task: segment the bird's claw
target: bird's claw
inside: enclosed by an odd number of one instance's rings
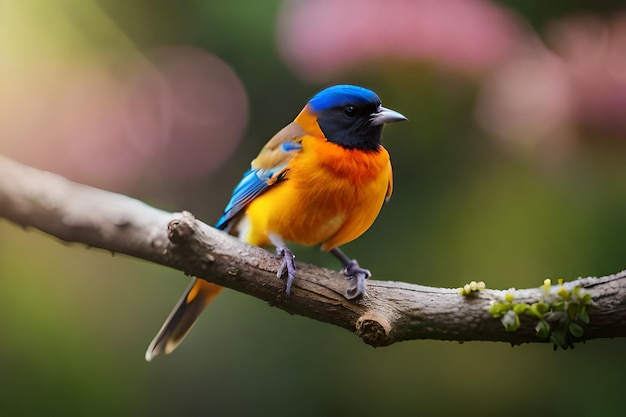
[[[361,268],[356,260],[351,260],[343,271],[349,283],[349,285],[344,295],[346,299],[351,300],[361,296],[366,296],[366,279],[371,278],[371,273],[368,269]]]
[[[276,253],[278,257],[282,258],[281,264],[277,272],[277,277],[281,278],[286,270],[287,273],[287,278],[285,294],[288,295],[290,294],[291,287],[295,278],[296,274],[295,257],[289,248],[282,246],[276,248]]]

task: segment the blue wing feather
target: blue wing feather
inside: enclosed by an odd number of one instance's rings
[[[302,144],[294,142],[285,142],[281,144],[281,150],[285,152],[288,152],[296,150],[301,150],[302,148]]]
[[[234,190],[231,198],[229,202],[226,206],[223,214],[215,225],[215,227],[221,230],[227,229],[230,221],[242,211],[252,201],[270,187],[275,184],[279,174],[285,169],[288,164],[289,160],[267,169],[253,168],[246,172]],[[301,150],[301,144],[293,142],[284,142],[281,146],[281,151],[288,153]]]
[[[272,178],[261,175],[261,170],[251,169],[244,174],[242,179],[234,190],[231,198],[225,209],[223,214],[216,224],[216,228],[223,230],[227,226],[229,221],[234,217],[256,197],[269,187],[268,181]]]

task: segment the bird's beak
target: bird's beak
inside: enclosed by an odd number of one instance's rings
[[[380,125],[388,123],[403,121],[408,120],[405,116],[400,113],[382,106],[379,106],[376,112],[371,115],[371,123],[375,125]]]

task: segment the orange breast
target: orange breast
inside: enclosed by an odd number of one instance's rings
[[[322,250],[329,250],[355,239],[367,230],[375,220],[383,204],[391,179],[390,159],[387,151],[381,146],[378,152],[367,152],[347,149],[323,139],[307,136],[302,140],[302,149],[289,164],[285,178],[251,202],[245,212],[248,228],[244,239],[253,245],[269,245],[269,234],[275,234],[288,241],[306,245],[322,244]]]

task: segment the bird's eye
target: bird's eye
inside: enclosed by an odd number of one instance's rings
[[[344,114],[349,117],[354,117],[356,114],[356,107],[352,105],[348,105],[344,107]]]

